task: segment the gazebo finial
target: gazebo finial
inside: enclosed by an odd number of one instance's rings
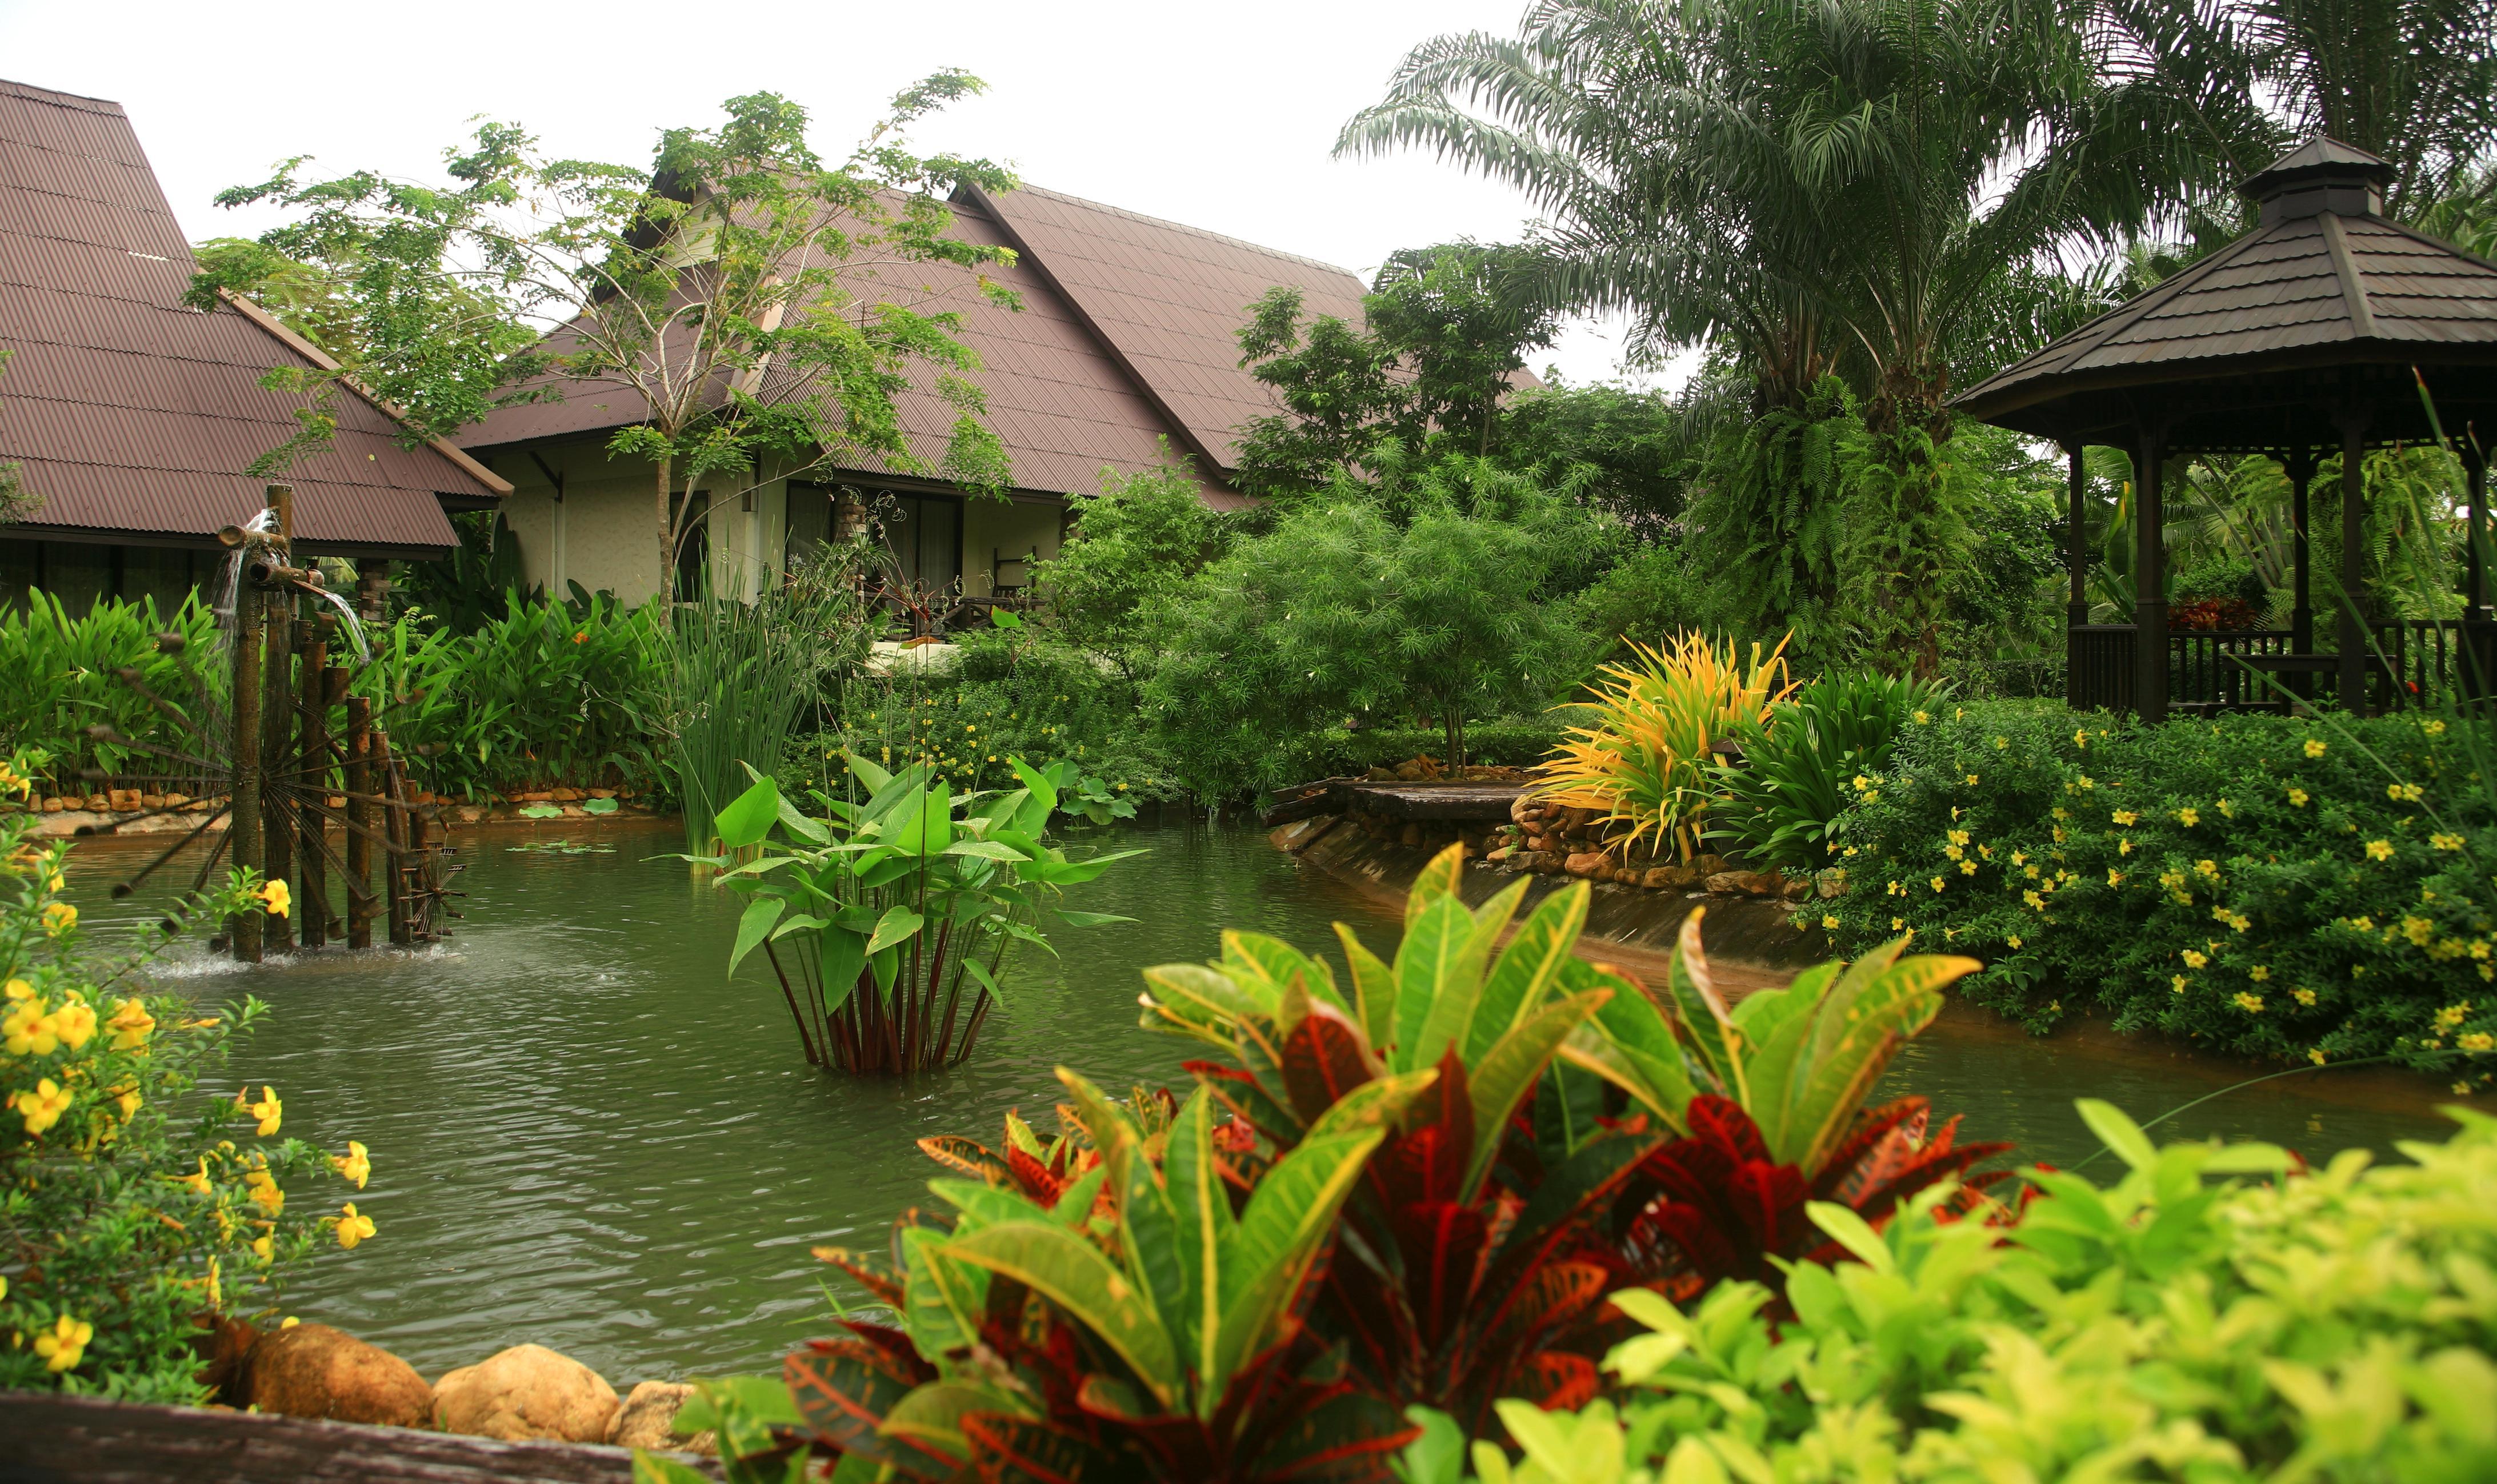
[[[2261,226],[2328,213],[2344,216],[2382,216],[2384,187],[2394,175],[2394,168],[2380,156],[2319,134],[2242,183],[2239,192],[2260,205]]]

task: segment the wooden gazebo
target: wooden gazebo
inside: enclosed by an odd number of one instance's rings
[[[2492,619],[2481,558],[2487,473],[2478,445],[2497,430],[2497,266],[2382,216],[2386,161],[2320,136],[2247,181],[2241,189],[2260,206],[2259,228],[2149,291],[1979,384],[1956,403],[1974,418],[2057,442],[2071,460],[2067,697],[2074,707],[2128,709],[2152,721],[2188,707],[2199,711],[2271,703],[2252,672],[2276,672],[2308,694],[2320,675],[2333,676],[2340,704],[2354,711],[2398,705],[2424,685],[2458,679],[2469,652],[2485,678]],[[2470,531],[2462,619],[2396,622],[2339,602],[2332,650],[2318,652],[2309,580],[2308,492],[2322,456],[2342,453],[2341,573],[2362,570],[2363,452],[2434,437],[2420,387],[2466,460]],[[2293,612],[2290,630],[2169,631],[2165,584],[2162,466],[2173,455],[2254,453],[2277,458],[2293,487]],[[2092,444],[2126,448],[2135,467],[2135,623],[2089,623],[2083,448]]]

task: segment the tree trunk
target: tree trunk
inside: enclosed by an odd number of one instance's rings
[[[672,459],[664,457],[655,461],[656,534],[658,566],[656,594],[663,600],[673,598],[674,524],[671,519]]]

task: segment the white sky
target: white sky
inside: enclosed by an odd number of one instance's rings
[[[806,3],[803,0],[615,0],[597,5],[434,0],[422,6],[270,3],[219,20],[194,5],[140,0],[92,9],[77,0],[0,0],[0,78],[123,103],[191,238],[256,232],[269,220],[212,206],[219,188],[264,178],[275,160],[309,153],[331,172],[368,168],[432,179],[442,152],[479,114],[524,124],[555,154],[646,165],[661,127],[714,121],[720,100],[758,89],[786,93],[810,110],[818,150],[843,155],[899,86],[944,66],[960,66],[988,81],[990,93],[921,123],[915,144],[1005,160],[1032,183],[1330,262],[1369,276],[1389,251],[1467,236],[1498,241],[1519,234],[1528,214],[1516,195],[1419,155],[1338,162],[1328,152],[1344,118],[1380,96],[1391,70],[1410,46],[1445,30],[1512,30],[1526,0],[1269,0],[1253,8],[1092,0],[1084,3]],[[1618,326],[1581,324],[1542,358],[1574,382],[1618,378]],[[1678,384],[1683,366],[1636,384]]]

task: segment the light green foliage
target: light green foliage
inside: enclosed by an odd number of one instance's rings
[[[660,763],[648,731],[659,707],[664,659],[657,607],[626,610],[603,593],[568,604],[525,600],[506,590],[499,614],[483,618],[471,633],[430,628],[407,616],[370,637],[376,662],[359,676],[358,685],[375,702],[375,714],[414,773],[439,794],[477,798],[546,784],[592,785],[610,778],[643,789],[661,781]]]
[[[719,873],[715,884],[748,899],[727,967],[732,972],[755,949],[788,940],[806,995],[802,1004],[789,979],[781,979],[809,1061],[852,1070],[899,1071],[950,1065],[967,1056],[992,1002],[1002,1000],[1003,959],[1017,940],[1049,950],[1044,924],[1088,925],[1125,920],[1059,909],[1055,900],[1065,887],[1090,881],[1131,850],[1074,861],[1043,840],[1062,789],[1077,779],[1071,764],[1035,772],[1014,757],[1006,765],[1021,786],[1005,791],[957,794],[917,764],[893,773],[853,753],[841,794],[814,793],[824,815],[810,818],[783,798],[774,779],[760,775],[709,822],[718,852],[687,858]]]
[[[1908,729],[1887,770],[1864,774],[1833,862],[1849,872],[1845,897],[1805,910],[1837,918],[1841,943],[1865,946],[1912,928],[1922,943],[1955,945],[1990,961],[1964,992],[2042,1030],[2084,1006],[2112,1011],[2120,1029],[2158,1029],[2218,1050],[2273,1059],[2381,1057],[2482,1080],[2478,1053],[2497,1030],[2497,997],[2489,991],[2497,908],[2488,887],[2491,807],[2477,724],[2412,712],[2354,723],[2247,714],[2142,728],[2043,703],[1999,702],[1949,708]]]
[[[1071,644],[1109,658],[1132,683],[1152,660],[1152,645],[1144,615],[1153,604],[1177,591],[1219,552],[1220,534],[1215,516],[1204,506],[1199,480],[1183,461],[1124,477],[1105,470],[1101,492],[1076,505],[1074,528],[1058,555],[1038,564],[1033,577],[1050,609],[1049,628]]]
[[[2463,1129],[2446,1144],[2404,1144],[2410,1163],[2377,1166],[2355,1150],[2310,1174],[2289,1174],[2284,1152],[2263,1145],[2176,1144],[2161,1150],[2111,1105],[2084,1101],[2082,1114],[2128,1169],[2105,1187],[2073,1173],[2031,1172],[2040,1193],[2008,1229],[1947,1216],[1945,1188],[1919,1197],[1878,1234],[1840,1208],[1816,1206],[1816,1220],[1857,1260],[1833,1267],[1799,1263],[1786,1283],[1795,1317],[1772,1328],[1757,1285],[1722,1283],[1687,1313],[1643,1291],[1614,1301],[1649,1332],[1616,1346],[1605,1363],[1623,1390],[1570,1418],[1504,1406],[1522,1460],[1477,1442],[1471,1462],[1484,1484],[1620,1484],[2043,1479],[2453,1481],[2489,1477],[2497,1457],[2497,1120],[2455,1109]],[[1453,1484],[1459,1474],[1443,1449],[1427,1462],[1407,1454],[1415,1484]]]
[[[1595,476],[1583,484],[1583,497],[1632,528],[1645,531],[1681,514],[1691,470],[1691,424],[1676,401],[1663,393],[1609,384],[1570,385],[1558,380],[1511,395],[1502,408],[1493,456],[1510,467],[1533,471],[1556,485],[1574,470],[1592,469]]]
[[[1783,989],[1754,991],[1729,1010],[1716,984],[1700,942],[1701,909],[1684,920],[1660,1002],[1647,994],[1613,996],[1590,1026],[1572,1033],[1563,1055],[1628,1093],[1634,1104],[1670,1128],[1685,1129],[1690,1100],[1700,1092],[1724,1097],[1742,1106],[1754,1121],[1773,1159],[1816,1174],[1844,1138],[1880,1075],[1905,1042],[1930,1024],[1941,1008],[1943,989],[1979,966],[1971,959],[1935,955],[1903,956],[1904,937],[1875,948],[1850,964],[1835,960],[1803,971]]]
[[[1721,796],[1711,813],[1710,838],[1730,841],[1755,866],[1811,872],[1827,866],[1843,828],[1846,807],[1855,798],[1851,777],[1884,769],[1897,738],[1918,710],[1929,714],[1941,705],[1943,686],[1863,670],[1833,672],[1798,687],[1762,719],[1743,722],[1733,734],[1743,752],[1739,765],[1716,767],[1715,781]]]
[[[1272,534],[1242,543],[1164,608],[1157,629],[1167,652],[1146,690],[1150,715],[1188,788],[1208,799],[1290,781],[1278,742],[1357,718],[1428,720],[1438,727],[1447,762],[1464,761],[1467,721],[1543,705],[1577,678],[1587,645],[1557,599],[1575,587],[1592,524],[1584,515],[1539,486],[1477,460],[1459,458],[1435,462],[1389,481],[1379,495],[1346,480],[1282,519]],[[1393,520],[1382,500],[1412,513],[1407,521]]]
[[[133,671],[140,685],[203,724],[228,686],[212,613],[193,595],[170,616],[160,616],[151,597],[135,604],[99,598],[84,616],[73,616],[55,596],[33,591],[22,607],[0,608],[0,752],[37,748],[48,757],[43,779],[50,792],[83,794],[96,786],[84,773],[158,774],[178,774],[183,766],[148,749],[161,747],[188,757],[219,757],[224,749],[211,746],[119,678],[124,669]],[[169,632],[179,637],[169,649],[158,637]]]
[[[41,497],[29,495],[22,488],[21,465],[14,460],[0,460],[0,524],[27,519],[42,507]],[[0,372],[4,372],[15,351],[0,347]]]
[[[203,1403],[195,1316],[206,1311],[258,1318],[276,1302],[275,1284],[348,1216],[368,1165],[359,1145],[338,1159],[281,1132],[283,1105],[268,1089],[245,1088],[239,1100],[221,1080],[229,1050],[265,1010],[257,1000],[209,1010],[145,986],[145,964],[165,940],[153,935],[123,959],[99,955],[59,892],[72,859],[66,847],[32,844],[23,813],[0,813],[0,979],[8,982],[0,1067],[0,1388],[47,1389],[146,1402]],[[168,936],[192,919],[263,909],[239,875],[216,893],[186,901],[166,924]],[[19,751],[0,771],[0,795],[12,796],[38,760]],[[332,1181],[338,1164],[353,1186]]]

